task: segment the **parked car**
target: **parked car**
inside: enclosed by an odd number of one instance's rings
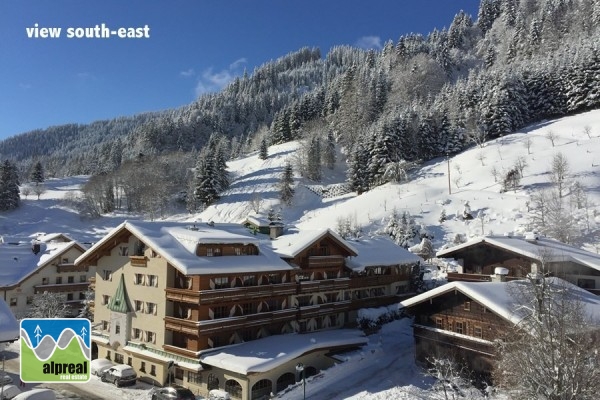
[[[110,382],[114,384],[118,387],[126,385],[132,385],[136,383],[137,375],[133,368],[128,365],[116,365],[111,367],[105,371],[101,374],[101,380],[105,382]]]
[[[208,400],[231,400],[229,393],[223,390],[215,389],[214,389],[209,392]]]
[[[115,365],[113,362],[107,359],[103,358],[98,358],[100,359],[95,359],[90,362],[90,372],[92,375],[101,376],[103,372]]]
[[[0,396],[0,400],[8,400],[12,399],[22,392],[21,391],[17,386],[10,384],[3,386],[1,391],[2,395]]]
[[[4,376],[0,376],[0,385],[6,385],[11,384],[13,383],[13,379],[8,375],[2,375]]]
[[[50,389],[34,389],[27,391],[23,392],[12,399],[15,400],[56,400],[56,396],[54,392]]]
[[[151,400],[196,400],[196,396],[194,395],[192,391],[187,388],[180,386],[174,385],[169,387],[157,388],[151,393]]]

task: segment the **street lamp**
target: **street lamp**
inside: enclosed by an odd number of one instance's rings
[[[305,371],[304,366],[301,362],[296,365],[296,369],[297,373],[302,375],[303,387],[303,399],[305,400],[306,398],[306,388]]]

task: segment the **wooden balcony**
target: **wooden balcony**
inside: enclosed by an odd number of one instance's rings
[[[340,255],[334,255],[330,256],[308,256],[308,268],[344,268],[344,257]]]
[[[400,298],[395,295],[387,295],[383,296],[371,297],[359,299],[355,299],[351,301],[351,308],[355,310],[362,308],[375,308],[389,305],[393,304],[398,303]]]
[[[297,314],[297,319],[305,319],[319,317],[332,314],[337,313],[345,312],[350,310],[351,301],[345,301],[341,302],[320,304],[318,305],[301,307]]]
[[[197,358],[198,356],[197,352],[180,347],[174,346],[175,345],[164,344],[163,347],[164,351],[182,356],[182,357],[193,358]]]
[[[200,291],[194,291],[186,289],[172,288],[165,288],[166,296],[166,300],[178,302],[182,302],[196,304],[200,303]]]
[[[286,309],[242,316],[233,317],[210,320],[196,321],[183,319],[167,316],[164,318],[165,322],[165,329],[195,335],[205,335],[223,331],[230,331],[257,326],[269,325],[274,323],[291,321],[296,319],[298,309]]]
[[[61,263],[56,266],[57,268],[57,273],[78,272],[88,272],[88,266],[82,266],[84,265],[77,266],[73,263]]]
[[[374,275],[372,276],[354,276],[350,278],[350,288],[354,289],[361,288],[373,287],[382,286],[387,286],[392,284],[396,282],[402,282],[410,280],[408,275]]]
[[[271,298],[279,296],[286,296],[296,294],[296,283],[283,283],[281,284],[273,284],[257,286],[239,287],[210,290],[203,290],[199,292],[200,300],[201,305],[226,302],[233,302],[254,300],[260,298]]]
[[[350,280],[347,278],[342,278],[340,279],[334,279],[311,281],[301,281],[297,286],[297,294],[308,294],[318,292],[334,291],[345,290],[350,288]]]
[[[144,256],[129,256],[131,266],[134,267],[147,267],[147,258]]]
[[[89,282],[85,282],[81,283],[74,283],[60,284],[38,285],[34,286],[34,292],[35,294],[47,292],[50,293],[79,292],[77,291],[84,292],[88,290]]]

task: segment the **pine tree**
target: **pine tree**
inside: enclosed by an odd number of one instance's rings
[[[196,175],[194,195],[198,201],[200,201],[205,207],[210,205],[220,198],[218,188],[217,174],[216,174],[214,161],[213,157],[208,155],[203,158],[201,158],[196,169]]]
[[[268,157],[268,148],[267,143],[265,138],[264,137],[261,141],[260,145],[259,154],[259,158],[262,160],[266,160]]]
[[[322,154],[323,156],[323,162],[325,166],[329,169],[333,169],[336,161],[336,148],[335,139],[333,134],[330,130],[327,135],[327,141],[324,149]]]
[[[369,189],[368,178],[368,154],[363,146],[355,146],[350,156],[348,171],[348,178],[347,180],[350,190],[356,191],[358,196]]]
[[[321,180],[322,176],[321,157],[321,142],[319,136],[313,136],[310,140],[307,153],[307,162],[306,166],[307,178],[317,182]]]
[[[283,203],[289,206],[291,204],[295,191],[293,187],[293,170],[291,164],[286,163],[284,170],[281,176],[279,184],[280,198]]]
[[[39,184],[45,182],[43,166],[39,160],[34,166],[33,170],[30,177],[31,182],[35,184]]]
[[[7,159],[0,167],[0,211],[3,211],[15,209],[20,206],[20,195],[18,174],[16,166]]]

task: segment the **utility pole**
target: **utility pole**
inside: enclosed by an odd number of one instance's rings
[[[451,194],[451,185],[450,168],[450,162],[449,153],[446,154],[447,160],[447,166],[448,184],[448,190],[450,196]]]

